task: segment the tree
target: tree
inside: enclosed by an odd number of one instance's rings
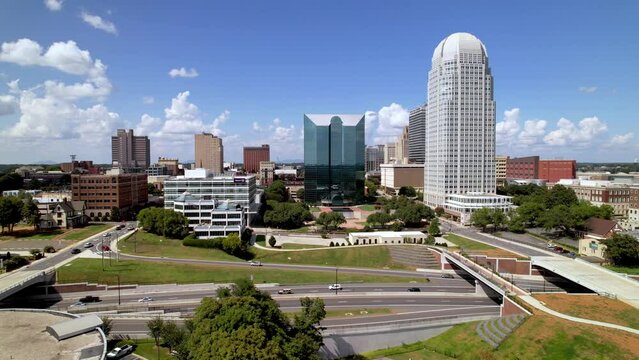
[[[335,229],[339,227],[339,225],[346,223],[346,221],[342,213],[336,212],[331,211],[331,212],[321,212],[316,221],[316,224],[324,227],[325,230],[330,228]]]
[[[324,302],[318,299],[300,299],[302,310],[291,323],[268,293],[260,291],[247,279],[238,280],[228,291],[218,292],[218,299],[204,298],[196,310],[193,319],[192,330],[186,344],[189,359],[197,360],[204,359],[252,360],[307,359],[319,359],[318,351],[323,342],[317,325],[325,317]]]
[[[372,181],[368,179],[366,180],[365,181],[365,185],[368,189],[368,195],[371,196],[376,196],[378,190],[378,186]]]
[[[417,194],[415,188],[411,186],[402,186],[399,191],[398,194],[398,195],[402,196],[411,197],[415,197]]]
[[[570,206],[574,204],[578,203],[578,199],[573,189],[566,187],[562,185],[554,185],[546,195],[546,208],[550,209],[558,205]]]
[[[435,245],[436,240],[434,236],[429,234],[424,242],[424,244],[429,245]]]
[[[107,338],[108,338],[110,333],[112,329],[112,320],[108,317],[104,316],[106,317],[101,317],[102,323],[101,328]]]
[[[273,200],[277,202],[284,202],[288,201],[288,191],[283,181],[279,180],[275,180],[274,182],[265,189],[266,200]]]
[[[377,224],[382,227],[383,227],[388,223],[394,220],[394,217],[389,214],[385,212],[375,212],[377,213],[370,214],[367,218],[367,223],[374,225]]]
[[[34,260],[37,260],[43,257],[42,251],[39,249],[35,249],[35,248],[30,250],[30,254],[31,254]]]
[[[536,201],[526,202],[520,205],[517,209],[517,213],[520,217],[521,222],[526,225],[530,227],[537,227],[538,223],[541,216],[545,210],[544,204]]]
[[[494,228],[495,231],[499,229],[506,223],[507,219],[505,213],[500,209],[491,209],[491,223],[493,224]]]
[[[227,253],[236,256],[241,255],[247,250],[242,247],[242,243],[239,236],[235,232],[225,237],[222,242],[223,250]]]
[[[303,204],[297,203],[286,203],[270,202],[268,206],[272,207],[266,211],[264,217],[264,222],[267,226],[286,229],[298,228],[304,225],[304,222],[312,220],[313,218],[310,212]]]
[[[21,221],[22,217],[23,203],[19,198],[15,197],[0,197],[0,225],[3,233],[5,227],[12,233],[14,225]]]
[[[429,235],[434,236],[432,237],[440,236],[441,233],[439,225],[439,221],[437,217],[436,217],[432,219],[429,225],[428,230]]]
[[[121,215],[120,210],[119,208],[114,206],[114,207],[111,208],[111,220],[115,222],[117,222],[121,221]]]
[[[443,216],[445,212],[445,209],[443,207],[439,206],[437,207],[436,207],[434,211],[435,211],[436,215],[439,217]]]
[[[525,227],[524,223],[523,218],[517,211],[512,211],[509,218],[508,225],[508,230],[515,233],[524,233],[525,231]]]
[[[177,326],[176,322],[170,321],[165,321],[162,327],[161,333],[161,337],[165,345],[169,347],[169,352],[178,347],[182,342],[186,340],[187,332],[183,329]]]
[[[188,233],[188,219],[182,214],[169,209],[155,208],[147,208],[140,211],[137,217],[137,219],[142,227],[148,232],[173,238],[180,239],[184,238]]]
[[[390,226],[390,229],[393,231],[400,231],[404,229],[404,224],[400,221],[395,221],[397,222],[393,222]]]
[[[298,199],[302,202],[304,202],[304,198],[305,192],[304,188],[301,188],[296,191],[296,195],[297,199]]]
[[[474,226],[482,229],[484,232],[486,229],[492,222],[490,209],[486,208],[482,208],[473,212],[470,219],[471,224]]]
[[[160,358],[160,341],[162,334],[164,326],[164,320],[158,316],[153,319],[147,322],[147,327],[149,330],[149,335],[154,339],[155,343],[157,349],[158,359]]]
[[[611,238],[600,241],[605,246],[604,255],[610,262],[616,266],[635,267],[639,266],[639,243],[638,239],[628,234],[614,234]]]
[[[268,241],[268,242],[271,247],[275,247],[276,243],[276,241],[275,237],[271,235]]]
[[[565,234],[570,233],[571,229],[575,227],[575,220],[573,212],[572,213],[567,205],[557,205],[543,213],[539,220],[540,225],[547,231],[558,229]]]
[[[40,218],[40,214],[37,206],[30,196],[25,199],[25,200],[21,210],[22,219],[28,224],[32,226],[36,229],[39,223]]]

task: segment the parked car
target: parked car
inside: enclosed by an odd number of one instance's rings
[[[144,297],[140,299],[139,298],[138,302],[147,302],[155,300],[151,297]]]
[[[88,295],[78,300],[83,303],[99,302],[101,301],[99,297],[95,296]]]
[[[333,284],[329,285],[329,290],[343,290],[342,286],[339,284]]]
[[[410,287],[412,288],[408,288],[408,292],[421,292],[421,289],[417,287]]]
[[[293,294],[293,293],[292,289],[280,289],[279,291],[278,289],[278,294]]]
[[[549,248],[554,248],[555,245],[551,243],[547,243],[546,247]]]
[[[124,346],[114,348],[114,349],[105,356],[108,358],[113,359],[120,358],[133,352],[134,348],[130,345],[122,345]]]
[[[86,248],[90,248],[94,246],[94,244],[90,242],[88,242],[84,244],[83,247]]]
[[[72,249],[71,253],[73,254],[77,254],[81,253],[81,250],[77,248],[73,248],[75,249]]]
[[[262,266],[261,262],[259,261],[250,261],[248,262],[250,266]]]
[[[454,275],[447,273],[442,273],[441,276],[441,278],[453,279],[454,277]]]

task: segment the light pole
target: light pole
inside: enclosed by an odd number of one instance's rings
[[[121,305],[121,295],[120,291],[121,291],[120,279],[120,275],[118,272],[117,276],[118,282],[118,305]]]
[[[338,286],[337,288],[338,280],[338,267],[336,267],[335,272],[335,295],[338,295]]]
[[[101,244],[100,251],[101,249],[102,266],[102,271],[104,271],[104,246],[103,242],[104,240],[104,236],[102,236],[101,239]]]

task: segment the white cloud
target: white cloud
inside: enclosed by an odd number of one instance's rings
[[[61,0],[44,0],[44,3],[47,8],[52,11],[57,11],[61,10],[63,1]]]
[[[258,132],[262,130],[262,129],[258,122],[253,122],[252,124],[252,128],[254,131],[258,131]]]
[[[134,132],[139,135],[144,135],[148,136],[155,132],[159,131],[162,125],[162,122],[160,118],[153,117],[147,114],[143,114],[141,118],[140,122],[136,127]]]
[[[142,100],[144,104],[153,104],[155,101],[154,97],[150,96],[143,96]]]
[[[80,15],[81,19],[86,23],[95,28],[112,34],[117,35],[118,33],[116,26],[111,22],[100,17],[100,16],[87,13],[88,12],[82,12]]]
[[[7,115],[15,113],[16,110],[18,106],[15,96],[11,95],[0,95],[0,116]]]
[[[388,106],[384,106],[376,113],[372,111],[367,111],[365,114],[365,124],[367,135],[367,144],[371,144],[371,139],[374,144],[383,144],[389,142],[395,142],[402,131],[404,127],[408,125],[409,115],[409,111],[403,108],[402,105],[396,103],[392,103]],[[377,126],[374,133],[371,133],[375,127],[375,123]]]
[[[515,108],[504,111],[504,120],[496,124],[496,140],[497,144],[512,144],[512,143],[520,129],[519,121],[520,115],[520,108]]]
[[[546,130],[545,130],[547,123],[545,120],[529,120],[525,121],[523,130],[519,134],[517,138],[518,140],[518,145],[534,145],[539,143]]]
[[[199,75],[196,69],[192,68],[188,70],[186,68],[182,67],[178,69],[177,68],[171,69],[168,74],[173,78],[178,77],[193,78],[199,76]]]
[[[597,87],[595,86],[581,86],[576,89],[580,92],[585,93],[594,93],[597,89]]]
[[[582,119],[576,126],[571,120],[563,118],[560,119],[557,124],[558,129],[547,134],[544,138],[544,142],[549,145],[555,146],[570,145],[579,145],[584,146],[589,145],[592,140],[598,135],[607,132],[607,125],[599,120],[596,116]]]
[[[622,135],[616,135],[612,137],[611,142],[612,145],[622,145],[627,144],[630,140],[634,138],[634,133],[630,132]]]

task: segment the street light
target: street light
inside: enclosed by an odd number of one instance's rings
[[[338,286],[337,288],[338,280],[338,267],[336,267],[335,272],[335,295],[338,295]]]
[[[119,273],[115,276],[117,276],[118,282],[118,305],[121,305],[121,295],[120,291],[121,291],[120,275]]]

